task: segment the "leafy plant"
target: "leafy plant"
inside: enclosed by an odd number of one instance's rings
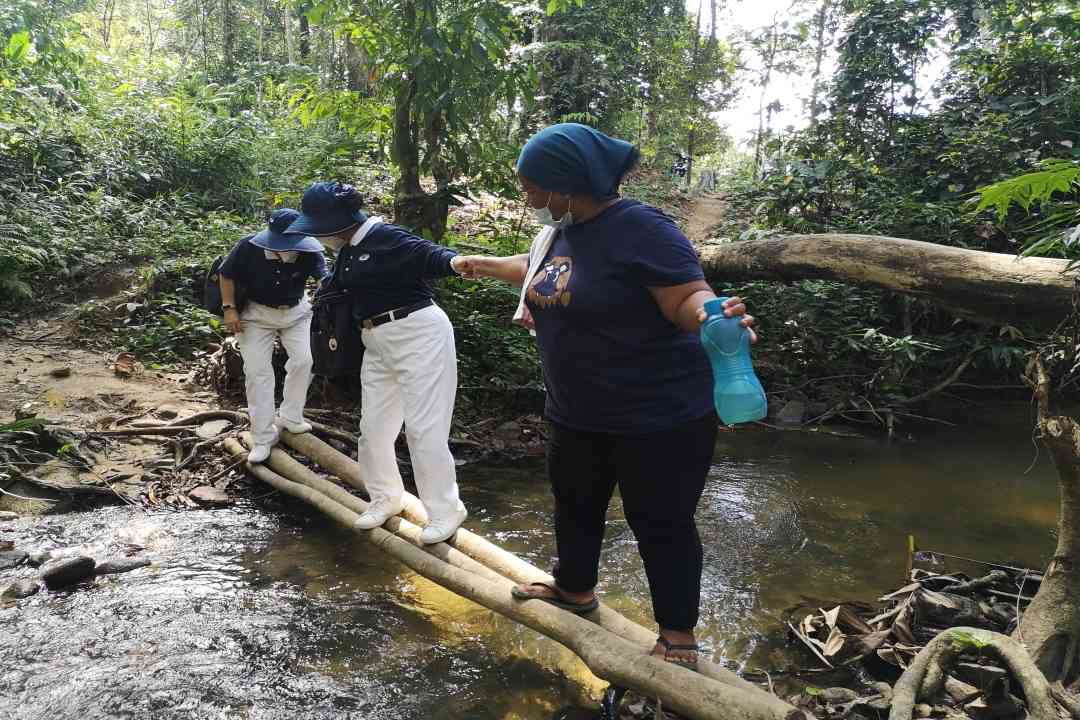
[[[1041,164],[1041,169],[1006,179],[980,189],[977,211],[993,208],[999,222],[1003,222],[1014,204],[1030,214],[1037,209],[1038,213],[1029,226],[1035,234],[1026,241],[1021,256],[1044,256],[1070,258],[1069,269],[1080,261],[1080,161],[1050,160]]]

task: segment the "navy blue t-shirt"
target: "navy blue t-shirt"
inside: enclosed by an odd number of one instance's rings
[[[280,260],[267,258],[264,248],[254,245],[248,237],[240,241],[231,251],[220,268],[221,275],[234,281],[245,288],[249,300],[269,306],[297,305],[304,295],[307,278],[311,277],[319,280],[327,275],[325,256],[320,252],[299,252],[295,262],[287,263]]]
[[[713,409],[711,368],[698,336],[684,331],[665,318],[648,288],[673,286],[704,279],[694,248],[672,220],[656,208],[623,198],[587,222],[572,225],[559,232],[541,268],[531,280],[525,299],[533,316],[547,390],[546,415],[554,422],[577,430],[624,434],[642,434],[661,431],[705,416]]]

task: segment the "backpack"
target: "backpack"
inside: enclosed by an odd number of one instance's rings
[[[225,256],[217,256],[213,261],[206,275],[203,289],[202,306],[210,313],[219,317],[223,317],[222,300],[220,285],[220,269],[225,260]],[[243,286],[239,284],[234,284],[234,302],[238,312],[242,312],[246,303],[246,292]]]
[[[360,373],[364,350],[359,324],[353,315],[354,297],[349,289],[338,287],[338,274],[343,264],[343,255],[350,250],[347,246],[339,252],[334,264],[334,273],[315,296],[311,329],[311,348],[314,374],[327,377],[336,377]]]

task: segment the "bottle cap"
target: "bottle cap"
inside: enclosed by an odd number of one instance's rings
[[[719,315],[723,315],[724,310],[723,303],[728,299],[725,297],[719,297],[705,301],[703,308],[708,316]]]

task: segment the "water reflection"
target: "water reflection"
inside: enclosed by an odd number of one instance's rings
[[[26,549],[87,543],[102,550],[134,543],[146,546],[156,565],[126,575],[101,579],[89,590],[35,597],[0,611],[0,717],[313,718],[551,718],[561,706],[586,706],[602,686],[566,651],[383,559],[322,517],[273,497],[258,507],[149,516],[124,508],[16,523],[5,535]],[[915,446],[787,433],[723,433],[698,518],[706,551],[701,634],[718,656],[748,667],[781,663],[781,612],[806,598],[872,598],[901,579],[906,533],[914,533],[923,547],[1039,567],[1051,551],[1057,502],[1053,471],[1046,458],[1025,476],[1032,457],[1026,430],[984,427],[929,431]],[[555,552],[542,467],[462,469],[462,491],[472,512],[469,526],[545,568]],[[604,546],[601,591],[609,604],[651,627],[651,614],[641,561],[616,497]],[[25,568],[0,578],[0,583],[33,573]]]

